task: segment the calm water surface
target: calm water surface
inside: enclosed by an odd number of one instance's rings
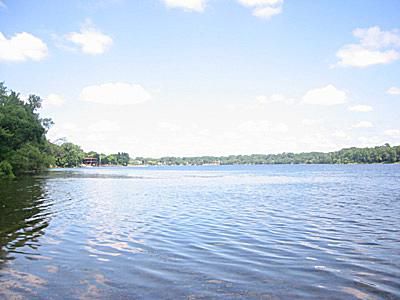
[[[0,183],[0,298],[27,299],[286,299],[400,299],[400,165],[346,165],[340,166],[304,165],[281,166],[174,167],[146,168],[94,168],[52,171],[42,176]]]

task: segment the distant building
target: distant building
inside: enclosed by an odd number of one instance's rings
[[[84,158],[82,162],[84,165],[93,166],[97,166],[98,164],[98,159],[94,157],[86,157],[88,158]]]

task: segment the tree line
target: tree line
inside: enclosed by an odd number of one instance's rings
[[[224,165],[247,164],[337,164],[346,164],[357,163],[361,164],[378,163],[400,163],[400,146],[392,146],[386,144],[382,146],[359,148],[354,147],[326,153],[322,152],[291,153],[271,154],[234,155],[226,156],[211,156],[189,157],[163,157],[158,159],[138,157],[133,161],[135,164],[154,165],[206,165],[213,164]]]
[[[41,118],[38,112],[42,103],[42,98],[31,94],[25,102],[18,93],[7,89],[4,83],[0,83],[0,178],[5,177],[11,178],[17,175],[42,171],[50,167],[79,167],[88,158],[93,158],[96,165],[120,165],[125,166],[129,164],[138,165],[196,165],[217,164],[221,165],[240,164],[337,164],[360,163],[400,163],[400,146],[391,146],[387,144],[381,146],[366,148],[348,148],[337,151],[325,153],[321,152],[266,154],[216,156],[184,157],[173,157],[151,158],[138,157],[131,159],[128,153],[121,152],[108,155],[92,151],[84,152],[80,146],[66,141],[57,144],[51,143],[46,139],[46,134],[53,123],[50,118]]]
[[[86,152],[83,151],[80,146],[69,142],[64,142],[59,145],[55,144],[51,144],[53,157],[54,157],[54,166],[58,167],[69,168],[74,167],[78,167],[84,164],[86,159],[93,158],[95,162],[89,164],[92,165],[115,165],[128,166],[130,158],[128,153],[123,152],[119,152],[115,154],[111,154],[107,155],[103,153],[98,153],[94,151]]]
[[[41,118],[38,112],[42,104],[42,98],[31,94],[26,101],[23,101],[18,93],[8,90],[4,84],[0,82],[0,178],[12,178],[18,175],[43,171],[49,167],[76,167],[81,165],[84,158],[89,157],[101,158],[103,164],[122,165],[128,165],[130,157],[127,153],[120,153],[108,155],[93,152],[85,153],[79,146],[72,143],[64,142],[61,144],[54,144],[49,142],[46,137],[47,132],[53,123],[51,119],[47,118]]]

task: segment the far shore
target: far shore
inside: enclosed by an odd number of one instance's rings
[[[237,163],[233,164],[130,164],[126,166],[118,165],[107,165],[93,166],[83,165],[75,167],[63,167],[53,166],[48,169],[73,169],[96,168],[116,168],[133,167],[137,168],[156,167],[177,167],[182,166],[180,167],[199,166],[259,166],[263,165],[267,166],[274,165],[330,165],[396,165],[400,164],[400,162],[394,162],[390,163],[384,162],[376,163],[378,162],[368,163],[355,163],[350,163],[269,163],[253,164],[245,163],[241,164]]]

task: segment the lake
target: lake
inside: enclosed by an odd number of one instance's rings
[[[236,299],[400,299],[400,165],[267,165],[263,166],[224,166],[56,169],[40,176],[0,183],[0,298],[11,299]]]

